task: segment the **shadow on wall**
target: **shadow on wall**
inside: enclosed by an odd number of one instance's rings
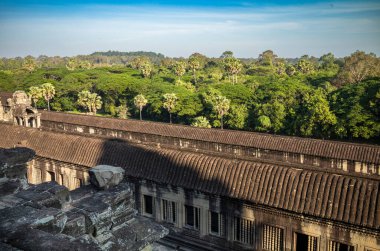
[[[232,182],[235,178],[231,175],[232,169],[236,167],[236,161],[227,159],[176,150],[162,149],[155,147],[134,144],[121,139],[110,139],[104,142],[101,155],[97,161],[97,164],[102,164],[123,167],[126,172],[126,176],[134,180],[140,180],[142,179],[163,185],[169,185],[183,188],[187,195],[190,191],[199,191],[207,195],[221,195],[220,208],[222,214],[230,213],[231,207],[226,207],[232,200],[228,199],[232,193],[233,187],[238,185]],[[233,210],[241,211],[241,203],[235,203]],[[210,201],[210,209],[216,208]],[[186,203],[191,203],[191,199],[186,198]],[[136,193],[136,201],[139,201],[138,196]],[[261,240],[256,239],[256,242],[261,243]],[[233,245],[230,243],[224,243],[227,245]],[[225,247],[229,249],[233,247],[232,246]],[[228,227],[232,228],[232,225]]]

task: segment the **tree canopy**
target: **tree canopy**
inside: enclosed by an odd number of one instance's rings
[[[155,121],[168,121],[168,112],[170,122],[203,127],[221,127],[238,130],[248,130],[296,136],[380,142],[380,62],[378,57],[372,53],[357,51],[344,58],[336,58],[331,52],[318,57],[305,55],[294,59],[282,58],[271,50],[266,50],[255,58],[237,58],[232,51],[225,51],[219,58],[209,58],[199,53],[193,53],[187,58],[169,58],[161,54],[146,52],[127,53],[110,51],[72,57],[52,57],[44,56],[34,57],[0,58],[0,91],[26,90],[35,107],[62,111],[87,112],[96,113],[100,116],[113,116],[123,118],[142,118]],[[127,109],[134,106],[138,109]]]

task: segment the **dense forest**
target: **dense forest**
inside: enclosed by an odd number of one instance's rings
[[[338,59],[331,52],[318,58],[305,55],[295,59],[286,59],[278,57],[273,51],[267,50],[255,58],[235,58],[231,51],[226,51],[218,58],[209,58],[196,52],[187,58],[171,58],[152,52],[96,52],[92,54],[73,57],[49,57],[1,58],[0,63],[0,91],[26,90],[38,108],[59,111],[83,112],[104,116],[111,116],[123,118],[136,118],[205,127],[222,127],[232,129],[266,132],[278,134],[372,142],[380,142],[380,59],[374,54],[357,51],[346,57]]]

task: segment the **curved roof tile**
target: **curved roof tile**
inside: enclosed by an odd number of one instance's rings
[[[249,161],[242,161],[175,150],[161,149],[119,141],[42,131],[29,128],[0,124],[1,138],[0,147],[12,147],[22,141],[26,147],[33,148],[38,156],[89,167],[99,164],[106,164],[120,166],[124,168],[129,176],[151,180],[157,182],[213,194],[234,198],[298,213],[357,225],[373,229],[380,230],[380,196],[378,179],[340,175],[323,172]]]

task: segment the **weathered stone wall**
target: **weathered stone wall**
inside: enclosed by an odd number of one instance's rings
[[[300,215],[295,213],[287,213],[283,210],[244,203],[244,202],[206,194],[192,190],[185,190],[180,187],[175,187],[157,184],[149,181],[139,181],[132,179],[136,186],[135,193],[136,207],[142,215],[169,227],[172,231],[167,240],[178,245],[191,245],[195,248],[206,248],[210,250],[249,250],[254,249],[263,251],[264,241],[269,238],[263,236],[264,228],[268,226],[283,232],[282,243],[284,250],[295,250],[295,234],[300,233],[315,237],[319,250],[326,250],[331,241],[348,244],[356,247],[355,251],[374,250],[379,249],[379,245],[376,241],[380,238],[380,233],[376,230],[361,229],[351,225],[343,224]],[[37,184],[39,176],[42,182],[51,177],[49,172],[54,172],[54,178],[63,173],[75,177],[86,177],[86,168],[45,158],[37,157],[29,163],[28,177],[33,179]],[[234,222],[236,217],[252,224],[252,243],[246,244],[236,240],[235,233],[236,226]],[[185,205],[189,205],[200,209],[199,216],[199,228],[195,229],[186,225],[186,216]],[[223,229],[220,234],[210,233],[210,211],[220,214],[223,219],[221,224]],[[163,200],[175,203],[175,207],[177,220],[172,223],[166,221],[163,216],[164,206]],[[154,198],[154,208],[152,214],[143,213],[143,195],[148,195]],[[71,185],[76,184],[63,180],[62,184]]]
[[[88,185],[89,183],[88,167],[80,166],[62,162],[55,160],[44,158],[36,156],[35,158],[28,163],[27,173],[27,177],[28,183],[33,184],[39,184],[43,182],[56,181],[57,183],[66,187],[70,190],[76,189],[84,185]]]
[[[341,159],[327,158],[316,156],[294,153],[283,152],[264,149],[260,149],[249,147],[216,143],[205,141],[186,139],[149,134],[100,128],[81,125],[70,124],[59,122],[43,120],[42,125],[42,129],[49,130],[64,131],[79,134],[87,134],[106,137],[111,137],[118,138],[134,142],[156,145],[158,147],[172,148],[198,152],[204,152],[210,154],[214,154],[226,156],[233,158],[237,158],[257,160],[260,159],[267,161],[271,161],[283,163],[289,163],[312,167],[333,169],[338,172],[347,173],[347,172],[376,175],[380,175],[380,169],[379,165]]]
[[[67,188],[58,184],[54,181],[46,182],[36,185],[30,185],[25,182],[25,170],[20,170],[20,166],[26,169],[26,164],[33,156],[35,152],[25,148],[17,148],[13,149],[0,149],[0,250],[7,250],[97,250],[140,250],[168,234],[168,230],[149,219],[137,216],[133,195],[134,190],[133,184],[121,182],[124,171],[119,168],[111,167],[97,169],[98,175],[96,179],[109,178],[109,169],[121,170],[121,175],[115,172],[116,179],[109,179],[110,183],[99,191],[99,187],[92,185],[83,186],[70,193]]]
[[[278,249],[281,242],[283,250],[304,250],[296,247],[295,236],[299,233],[308,235],[316,238],[317,250],[330,250],[328,246],[335,242],[353,246],[355,251],[380,250],[380,234],[377,230],[362,229],[347,225],[325,221],[319,219],[288,213],[275,209],[228,199],[205,194],[193,191],[187,191],[181,188],[167,186],[145,181],[136,181],[136,199],[138,209],[141,214],[164,224],[172,230],[170,237],[171,241],[194,243],[200,247],[206,247],[212,250],[266,250],[264,245],[276,243]],[[236,226],[234,222],[236,218],[247,220],[253,224],[251,227],[253,235],[252,243],[248,244],[237,241],[235,236]],[[200,209],[200,229],[194,229],[186,225],[186,218],[185,205],[190,205]],[[220,236],[214,233],[210,233],[210,211],[220,213],[223,218],[224,231]],[[162,200],[175,202],[177,219],[175,223],[167,223],[163,218],[163,210]],[[144,194],[154,197],[154,207],[153,214],[144,213]],[[273,229],[272,236],[263,233],[268,229]],[[280,231],[283,237],[279,236]],[[246,225],[242,228],[250,227]]]

